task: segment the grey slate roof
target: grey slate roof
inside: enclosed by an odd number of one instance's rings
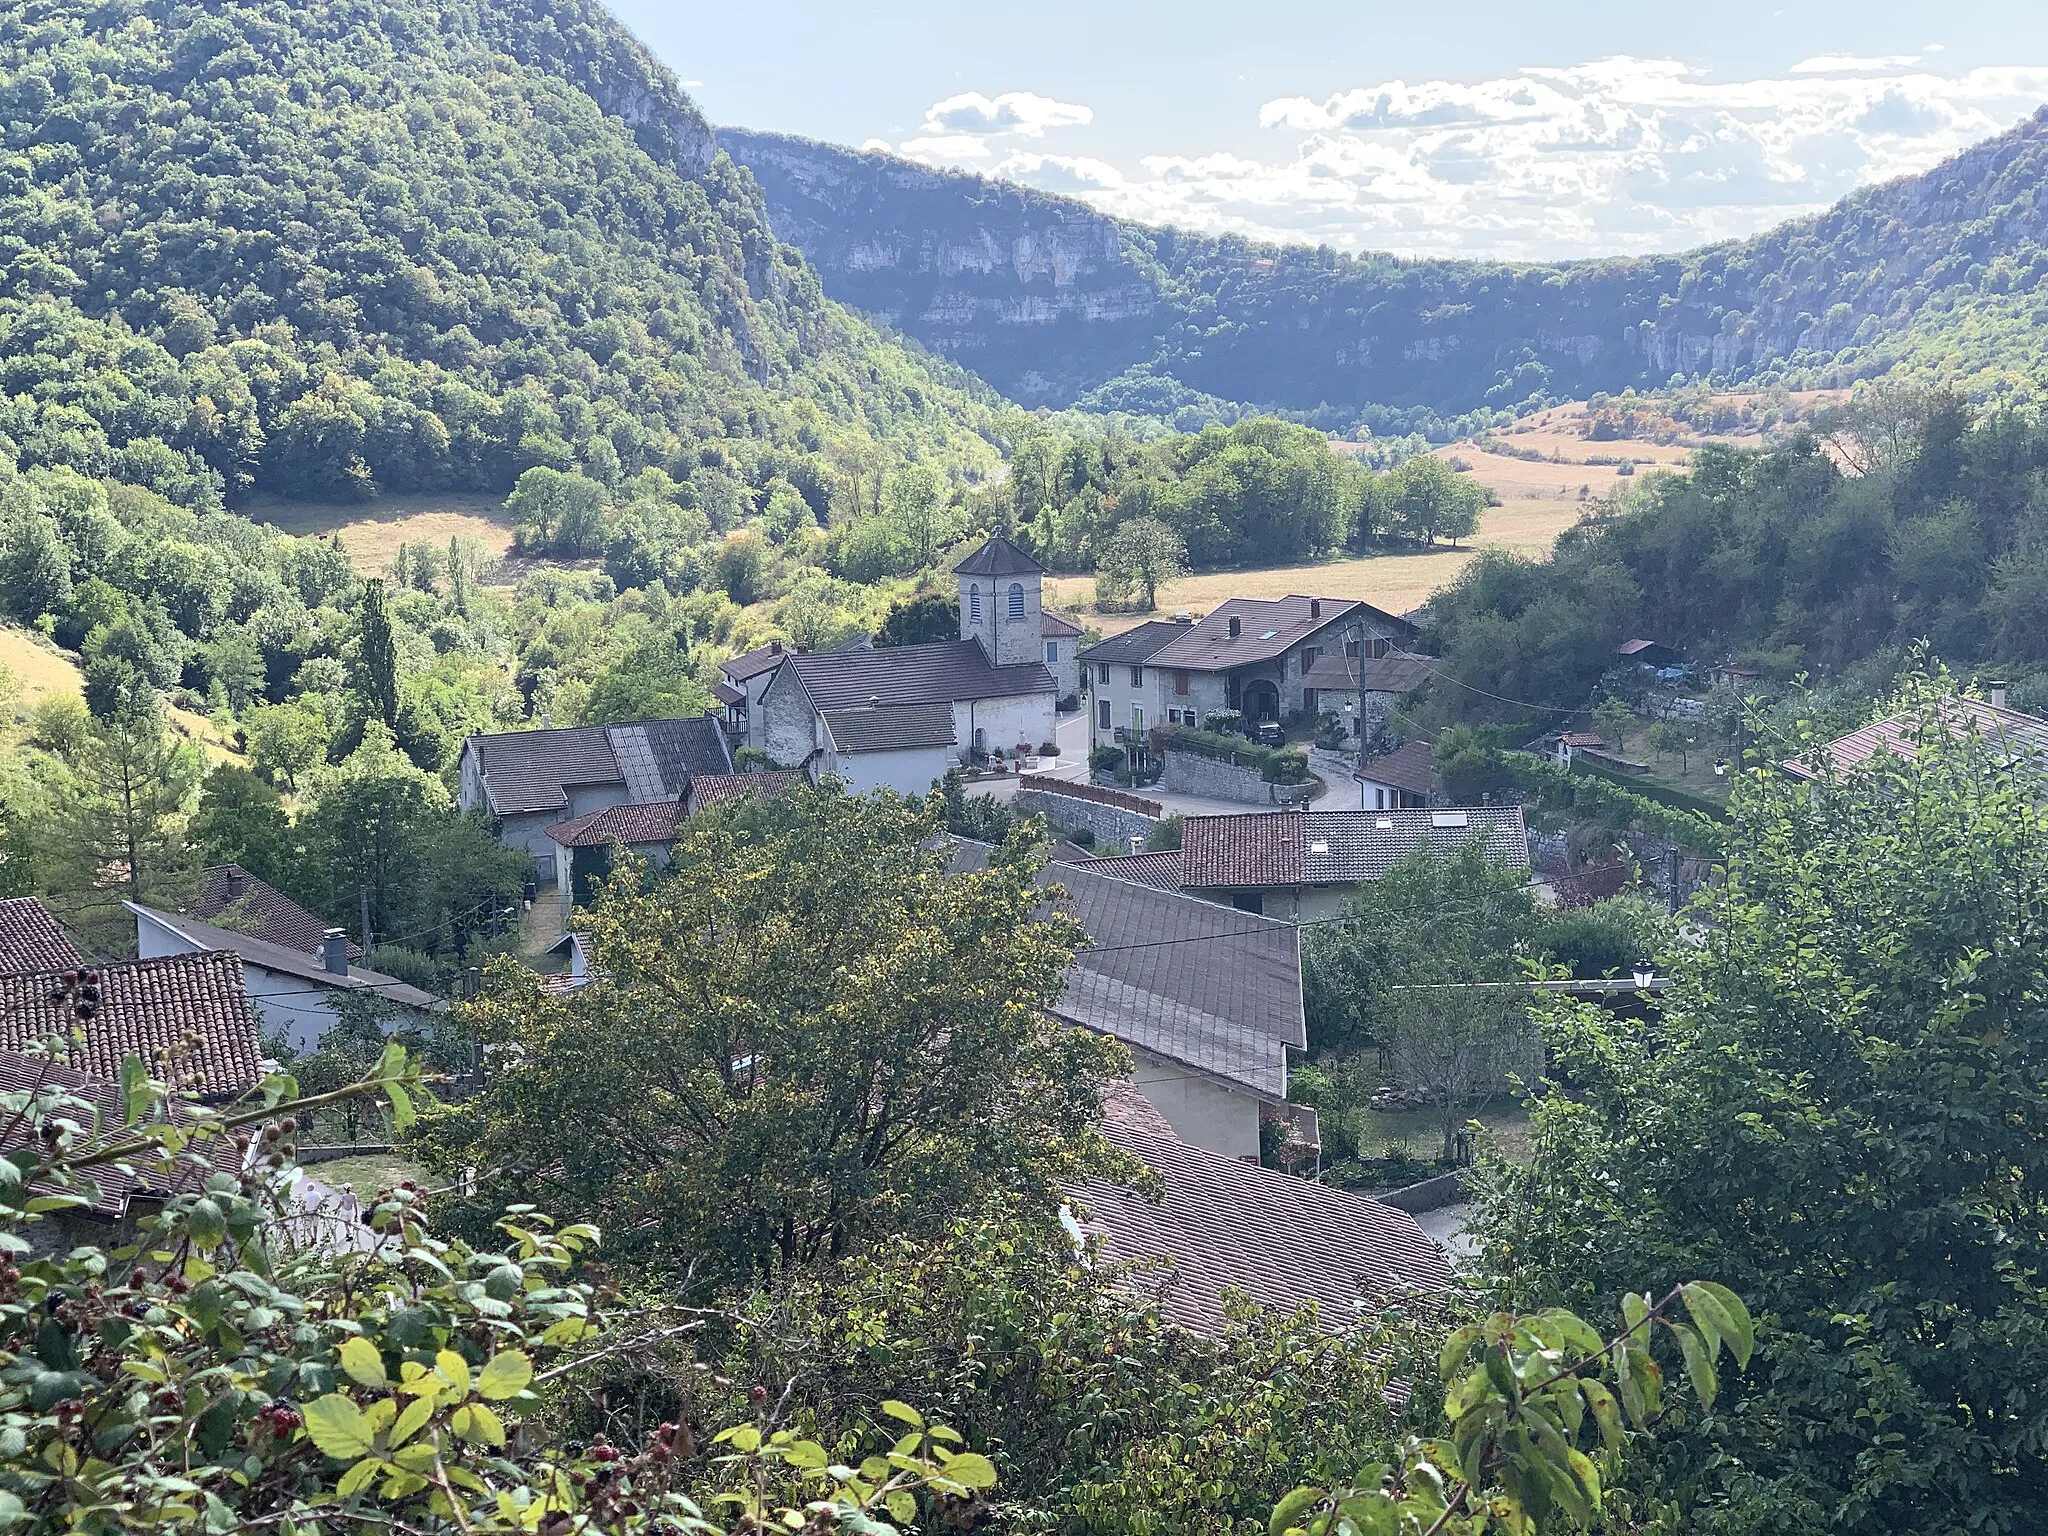
[[[720,724],[709,716],[690,718],[472,736],[469,742],[478,753],[492,813],[510,815],[563,809],[568,803],[568,789],[578,786],[624,784],[635,801],[680,796],[693,774],[731,772],[730,751]]]
[[[262,926],[250,930],[270,942],[316,955],[320,952],[329,924],[239,865],[231,863],[207,868],[202,874],[199,893],[189,905],[191,916],[210,922],[232,908]],[[360,945],[350,941],[347,948],[352,959],[361,957]]]
[[[1005,537],[998,535],[990,538],[977,549],[966,556],[955,568],[956,574],[989,576],[993,577],[1029,574],[1043,574],[1044,568],[1034,560],[1019,546]]]
[[[1089,872],[1174,892],[1180,888],[1181,858],[1179,850],[1103,856],[1087,860],[1085,866]]]
[[[778,641],[770,645],[729,658],[720,664],[721,672],[736,681],[742,682],[778,666],[792,653],[792,649]]]
[[[1433,658],[1401,651],[1391,651],[1383,657],[1348,657],[1339,652],[1318,657],[1303,677],[1304,686],[1330,691],[1399,694],[1412,692],[1428,681],[1434,666]]]
[[[237,1092],[261,1078],[262,1059],[257,1022],[246,992],[241,961],[231,954],[199,953],[115,963],[96,968],[102,990],[99,1011],[84,1027],[71,1064],[91,1075],[118,1082],[122,1060],[135,1055],[157,1072],[168,1053],[182,1052],[188,1031],[197,1041],[190,1054],[179,1056],[180,1074],[201,1073],[197,1088],[206,1096]],[[63,1010],[48,1000],[58,974],[45,972],[0,977],[0,1050],[15,1050],[69,1028]],[[270,946],[303,962],[307,957],[278,946]]]
[[[1157,1302],[1164,1317],[1198,1334],[1215,1335],[1225,1330],[1224,1290],[1239,1291],[1261,1306],[1287,1315],[1313,1301],[1325,1326],[1336,1332],[1403,1298],[1441,1294],[1452,1277],[1445,1256],[1411,1216],[1380,1201],[1263,1168],[1182,1142],[1135,1089],[1123,1089],[1105,1101],[1104,1134],[1158,1174],[1159,1200],[1097,1179],[1069,1190],[1084,1233],[1095,1240],[1100,1258],[1137,1267],[1121,1283]]]
[[[1066,891],[1052,907],[1075,918],[1090,938],[1067,970],[1067,991],[1048,1010],[1066,1021],[1114,1036],[1132,1046],[1234,1084],[1276,1103],[1285,1100],[1286,1048],[1306,1048],[1298,930],[1291,924],[1237,911],[1195,898],[1092,873],[1086,865],[1059,863],[1041,870],[1038,883]],[[976,868],[986,860],[985,845],[957,842],[952,867]]]
[[[1323,627],[1348,618],[1370,617],[1382,628],[1413,630],[1407,621],[1359,601],[1292,595],[1278,599],[1230,599],[1193,626],[1182,626],[1177,640],[1153,657],[1154,665],[1198,671],[1224,671],[1273,659]],[[1229,635],[1229,619],[1240,620],[1240,634],[1234,638]]]
[[[1181,881],[1188,888],[1209,889],[1355,883],[1379,878],[1402,859],[1425,850],[1447,854],[1477,836],[1489,860],[1510,868],[1529,868],[1527,835],[1520,806],[1397,810],[1284,811],[1185,818],[1181,856]]]
[[[1121,665],[1140,665],[1150,662],[1153,656],[1177,637],[1188,633],[1189,626],[1163,620],[1150,620],[1120,634],[1110,636],[1079,653],[1082,663],[1103,663]]]
[[[216,952],[308,984],[338,991],[372,991],[399,1005],[425,1011],[444,1010],[444,1000],[383,973],[352,965],[345,975],[329,971],[318,957],[251,935],[223,929],[188,916],[166,913],[132,903],[124,903],[133,913],[145,914],[208,952]],[[238,991],[241,974],[237,968]]]
[[[84,964],[84,957],[47,908],[33,896],[0,900],[0,974],[65,970]]]
[[[1042,662],[1003,667],[992,666],[980,645],[969,639],[881,649],[793,655],[788,663],[820,713],[864,706],[922,704],[1056,692],[1053,678]]]
[[[957,740],[951,702],[871,706],[822,711],[823,717],[837,751],[849,754],[905,750],[953,745]]]

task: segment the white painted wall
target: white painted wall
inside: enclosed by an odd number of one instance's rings
[[[938,779],[942,778],[953,762],[952,751],[944,745],[895,751],[852,754],[836,753],[829,756],[827,771],[836,774],[853,794],[885,787],[916,798],[926,795]]]
[[[1135,668],[1127,663],[1089,664],[1087,683],[1090,695],[1086,706],[1090,716],[1091,745],[1115,744],[1115,730],[1132,728],[1134,706],[1142,711],[1142,728],[1149,731],[1167,722],[1161,691],[1169,674],[1146,665]],[[1103,723],[1102,703],[1109,704],[1107,725]],[[1178,699],[1175,707],[1193,702]],[[1106,664],[1108,677],[1102,676]]]
[[[976,730],[984,732],[983,751],[1001,749],[1007,756],[1020,741],[1027,744],[1034,753],[1041,744],[1056,741],[1055,699],[1050,692],[1001,698],[957,701],[953,706],[957,754],[964,760],[974,748]]]
[[[1134,1049],[1135,1064],[1134,1081],[1140,1092],[1169,1122],[1183,1141],[1226,1156],[1257,1158],[1259,1151],[1260,1100],[1250,1093],[1233,1091],[1176,1063]]]

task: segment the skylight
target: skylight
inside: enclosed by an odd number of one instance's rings
[[[1326,840],[1316,840],[1309,845],[1309,852],[1316,854],[1329,854],[1330,846]]]
[[[1468,826],[1468,817],[1464,811],[1440,811],[1432,813],[1432,826],[1439,828],[1451,828]]]
[[[1258,638],[1263,641],[1277,637],[1278,630],[1269,630],[1262,632]]]

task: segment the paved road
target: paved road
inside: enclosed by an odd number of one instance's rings
[[[1468,1202],[1460,1202],[1418,1214],[1416,1218],[1419,1225],[1446,1253],[1455,1268],[1465,1268],[1477,1255],[1478,1241],[1467,1227],[1473,1215],[1473,1206]]]

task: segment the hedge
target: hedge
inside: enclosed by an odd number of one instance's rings
[[[1309,777],[1307,755],[1297,748],[1270,748],[1238,735],[1229,735],[1183,726],[1168,726],[1161,733],[1165,749],[1188,752],[1219,760],[1257,768],[1266,783],[1303,784]]]

